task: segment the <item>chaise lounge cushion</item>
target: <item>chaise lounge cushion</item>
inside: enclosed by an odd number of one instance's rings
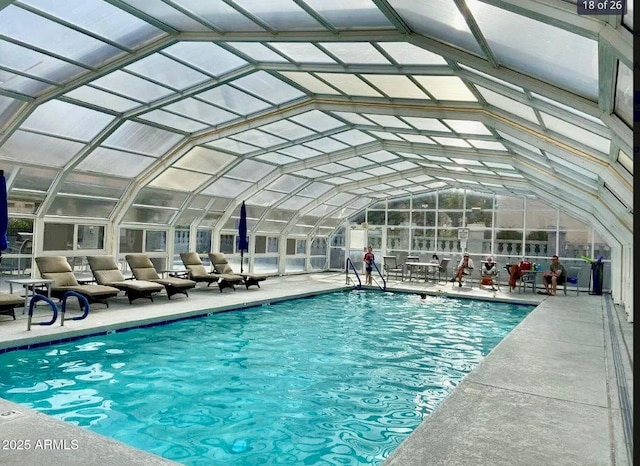
[[[225,255],[222,253],[209,253],[209,257],[216,273],[225,274],[229,274],[242,277],[247,288],[252,285],[260,287],[259,282],[266,280],[267,276],[259,274],[239,273],[235,273],[228,262]]]
[[[104,302],[106,305],[105,299],[109,297],[115,296],[120,292],[117,288],[109,286],[97,285],[80,285],[77,280],[65,256],[51,256],[47,257],[36,257],[35,260],[42,278],[55,280],[51,287],[51,292],[54,297],[61,297],[67,291],[75,291],[94,302]]]
[[[15,307],[24,306],[24,299],[19,296],[9,293],[0,292],[0,315],[5,315],[12,316],[14,320],[16,319],[15,314]]]
[[[119,268],[115,260],[112,256],[102,255],[104,256],[86,256],[92,272],[98,284],[103,285],[112,286],[126,292],[130,302],[134,299],[143,297],[153,300],[151,293],[163,291],[163,284],[140,280],[126,280]]]
[[[243,283],[243,277],[233,274],[221,274],[213,272],[208,272],[202,262],[199,255],[195,252],[180,253],[182,261],[189,273],[191,278],[197,282],[218,283],[220,290],[227,287],[233,288],[234,285]]]
[[[138,280],[144,280],[162,284],[167,291],[168,297],[176,293],[182,293],[188,296],[187,290],[196,287],[196,282],[192,280],[175,277],[161,278],[158,274],[149,257],[144,254],[128,254],[125,257],[134,276]]]

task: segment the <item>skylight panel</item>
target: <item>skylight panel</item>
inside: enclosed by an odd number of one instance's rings
[[[333,139],[328,137],[318,139],[305,143],[304,145],[325,153],[333,152],[349,148],[349,146]]]
[[[474,134],[493,135],[489,130],[483,123],[475,121],[469,120],[464,120],[444,119],[443,122],[453,129],[455,132],[460,133]]]
[[[314,169],[321,171],[322,171],[328,174],[335,173],[340,173],[348,171],[352,170],[351,169],[340,164],[334,163],[327,163],[329,164],[318,165],[320,166],[315,166]]]
[[[478,85],[475,86],[488,103],[504,111],[521,117],[538,125],[539,122],[533,109],[532,108],[513,99],[507,97],[500,94],[484,88]]]
[[[411,129],[408,125],[397,117],[391,115],[373,114],[369,114],[362,114],[379,125],[385,127],[394,128]]]
[[[349,183],[352,181],[347,178],[335,176],[326,179],[325,182],[337,185],[340,185]],[[310,212],[309,215],[315,215]]]
[[[282,202],[279,207],[283,209],[294,210],[299,210],[313,201],[313,199],[305,197],[299,196],[295,196],[297,197],[292,197]]]
[[[302,42],[270,42],[269,45],[288,57],[293,61],[299,63],[324,63],[335,64],[336,61],[313,44]]]
[[[162,53],[178,59],[204,71],[213,76],[218,77],[248,64],[248,62],[236,55],[211,42],[186,42],[182,41],[170,46],[162,50]]]
[[[335,27],[340,29],[369,28],[390,28],[393,26],[384,15],[371,0],[351,0],[347,2],[340,0],[306,0],[305,2],[315,10]]]
[[[126,0],[126,3],[143,12],[148,14],[153,17],[177,30],[195,32],[195,31],[208,32],[209,28],[163,2],[150,2],[147,0]],[[189,8],[189,0],[181,0],[181,3]],[[204,2],[197,1],[201,4]],[[208,4],[212,2],[205,2]],[[240,15],[236,12],[238,16]]]
[[[390,62],[371,44],[367,42],[322,42],[320,45],[346,64],[381,64],[390,65]]]
[[[231,121],[239,117],[237,115],[208,104],[199,100],[192,98],[186,98],[173,103],[166,106],[165,109],[191,118],[195,120],[203,121],[214,126],[224,122]]]
[[[145,156],[99,147],[93,151],[76,166],[76,170],[92,172],[98,173],[102,175],[112,175],[130,179],[136,177],[157,160],[152,157]]]
[[[188,192],[192,191],[194,187],[202,185],[210,179],[210,175],[196,173],[191,171],[182,170],[175,168],[168,168],[149,183],[149,186],[180,191],[184,191]]]
[[[424,158],[431,161],[443,163],[451,163],[451,161],[449,158],[432,155],[424,155]]]
[[[154,81],[159,82],[168,87],[181,90],[209,80],[210,77],[159,53],[155,53],[144,58],[138,60],[123,69],[139,75],[147,77]]]
[[[428,37],[432,37],[441,42],[452,44],[458,47],[471,52],[480,57],[485,56],[473,36],[463,16],[457,8],[452,8],[451,0],[431,0],[427,2],[417,2],[413,0],[389,0],[388,2],[391,6],[409,26],[411,30]]]
[[[423,158],[421,155],[413,153],[405,152],[395,152],[404,158],[419,160],[422,160]]]
[[[40,10],[69,22],[128,48],[133,48],[164,34],[164,32],[148,23],[106,2],[95,0],[85,0],[81,2],[65,1],[27,0],[23,2]]]
[[[404,42],[379,42],[378,45],[385,50],[385,52],[391,56],[394,61],[401,65],[448,65],[445,59],[441,56],[412,44]]]
[[[302,196],[308,196],[314,198],[319,196],[332,189],[332,186],[319,182],[313,182],[301,189],[298,194]]]
[[[272,76],[264,71],[258,71],[238,79],[232,82],[234,86],[239,87],[274,104],[281,104],[305,96],[302,92]]]
[[[464,165],[483,166],[481,162],[477,160],[469,159],[452,158],[451,160],[455,163],[459,165]]]
[[[461,79],[456,76],[430,76],[414,75],[413,77],[432,95],[439,100],[472,101],[478,101]]]
[[[293,140],[307,137],[316,133],[304,127],[285,119],[283,119],[260,127],[259,129],[261,130],[289,140]]]
[[[522,15],[475,0],[466,2],[493,52],[500,63],[519,71],[523,71],[578,94],[594,99],[598,98],[598,42],[580,35]]]
[[[495,176],[495,173],[491,171],[485,169],[481,169],[470,167],[467,170],[475,174],[481,174]]]
[[[524,89],[511,83],[482,72],[473,68],[467,66],[461,63],[457,63],[461,68],[470,72],[507,87],[518,91],[519,92],[524,93]]]
[[[351,112],[332,111],[332,114],[342,118],[347,121],[354,124],[359,125],[372,125],[371,121],[363,117],[359,114]]]
[[[373,165],[374,162],[371,161],[362,157],[353,157],[348,159],[342,160],[339,163],[348,167],[352,169],[356,169],[364,167]]]
[[[252,183],[224,177],[218,179],[211,185],[202,191],[202,194],[227,198],[231,198],[236,197],[252,186]]]
[[[490,168],[505,169],[514,170],[514,168],[512,165],[499,162],[483,161],[484,165]]]
[[[422,135],[411,134],[407,134],[401,133],[400,136],[406,140],[413,143],[430,144],[436,144],[429,137]]]
[[[242,161],[237,165],[226,173],[224,177],[234,178],[240,180],[250,181],[254,182],[261,179],[274,170],[276,167],[254,160],[248,159]]]
[[[261,43],[257,42],[227,42],[227,44],[256,62],[266,62],[287,63],[288,61],[286,58],[275,52]]]
[[[256,129],[252,129],[243,132],[234,134],[230,138],[243,142],[249,143],[262,148],[267,148],[282,144],[286,142],[286,140],[265,132]]]
[[[2,11],[0,18],[0,36],[10,37],[15,40],[78,62],[88,66],[96,67],[105,62],[123,53],[121,49],[112,46],[106,43],[38,15],[12,5],[7,5]]]
[[[368,143],[374,141],[374,138],[363,132],[358,130],[353,129],[332,135],[332,137],[340,141],[350,145],[355,146]]]
[[[244,9],[272,27],[276,30],[292,30],[296,31],[307,30],[323,30],[324,28],[313,18],[295,3],[289,0],[270,0],[266,2],[263,0],[235,0],[234,2]]]
[[[182,136],[174,133],[136,122],[126,121],[107,138],[102,144],[103,146],[145,154],[157,157],[163,156],[171,148],[181,140]]]
[[[374,131],[368,130],[367,132],[372,135],[379,138],[384,140],[399,141],[403,141],[403,139],[396,135],[396,134],[388,132]]]
[[[380,163],[396,159],[399,157],[385,150],[373,152],[365,155],[363,157],[373,161],[373,162]]]
[[[78,153],[85,145],[67,140],[17,130],[0,146],[0,158],[35,164],[43,166],[49,166],[62,167]]]
[[[497,131],[500,136],[505,139],[513,143],[529,150],[539,155],[543,155],[540,149],[520,139],[503,132]]]
[[[300,170],[292,173],[298,176],[309,178],[317,178],[326,176],[326,173],[319,171],[311,169],[303,169],[305,170]]]
[[[609,140],[565,121],[547,114],[541,112],[542,119],[547,127],[548,128],[574,140],[607,154],[609,153],[610,144]]]
[[[298,177],[287,174],[283,174],[274,181],[267,186],[266,189],[285,193],[287,194],[297,189],[307,182],[306,180]]]
[[[352,172],[354,173],[343,174],[344,177],[354,181],[360,181],[366,179],[372,178],[374,176],[370,174],[362,172]]]
[[[248,154],[255,151],[259,150],[259,147],[254,146],[235,140],[227,138],[222,138],[208,143],[205,145],[221,149],[224,151],[231,152],[237,154]]]
[[[201,146],[196,146],[191,149],[173,165],[177,167],[205,173],[212,175],[218,174],[219,172],[236,158],[233,156]]]
[[[111,122],[115,119],[113,116],[72,104],[55,100],[50,100],[38,106],[27,118],[20,127],[24,129],[29,129],[54,135],[67,137],[87,142],[95,136]],[[60,117],[64,114],[64,118]]]
[[[319,77],[326,81],[346,95],[364,96],[375,97],[382,97],[382,95],[358,77],[352,74],[340,73],[316,73],[318,77]]]
[[[365,170],[365,172],[375,176],[381,176],[393,173],[395,173],[395,171],[389,168],[384,166],[379,166],[381,167],[376,167],[368,169]]]
[[[198,0],[181,0],[177,2],[182,7],[216,26],[224,31],[241,31],[245,32],[254,31],[263,31],[262,28],[232,7],[220,1],[215,2]],[[174,17],[178,16],[178,12],[174,10],[174,14],[167,13],[170,18],[159,17],[159,19],[168,24],[167,20],[173,20]],[[147,4],[155,4],[159,2],[148,2],[148,0],[136,0],[137,3],[141,1]],[[152,16],[157,17],[159,16],[152,13]],[[160,4],[155,7],[160,9]],[[130,4],[132,0],[126,0]],[[184,30],[178,27],[177,30]],[[139,5],[135,7],[141,9]]]
[[[306,159],[317,156],[322,154],[321,152],[311,148],[300,145],[295,145],[280,150],[277,152],[289,155],[297,159]]]
[[[569,106],[546,97],[542,95],[538,94],[532,92],[531,94],[534,98],[539,99],[574,114],[603,126],[606,125],[598,118]]]
[[[518,173],[512,172],[504,172],[498,171],[496,172],[498,176],[514,178],[524,179],[524,176]]]
[[[197,98],[242,115],[245,116],[268,108],[272,105],[264,101],[228,85],[223,85],[207,91],[197,94]]]
[[[319,132],[322,132],[345,126],[342,122],[318,110],[312,110],[289,118],[302,125],[306,126]]]
[[[169,95],[173,93],[174,91],[165,87],[155,84],[149,81],[130,74],[120,70],[117,70],[92,82],[91,85],[100,88],[114,92],[123,96],[148,103]]]
[[[164,126],[189,133],[203,130],[209,127],[209,125],[170,113],[163,110],[155,110],[141,115],[137,118],[157,123]]]
[[[387,166],[397,171],[403,171],[413,169],[418,167],[415,163],[408,161],[405,161],[407,160],[396,163],[394,163]]]
[[[139,102],[124,98],[105,91],[88,86],[82,86],[71,91],[65,94],[65,96],[70,98],[118,112],[125,112],[141,105]]]
[[[392,98],[422,99],[429,100],[431,99],[405,75],[380,75],[366,74],[361,76],[364,78],[388,96]]]
[[[275,152],[271,152],[264,154],[260,154],[254,158],[262,160],[278,165],[284,165],[298,161],[297,159]]]
[[[618,157],[617,161],[628,171],[632,174],[633,174],[633,161],[624,151],[620,150],[618,152]]]
[[[323,94],[340,95],[340,92],[330,86],[316,77],[309,73],[303,72],[292,72],[278,71],[281,75],[289,79],[310,92],[316,94]]]
[[[466,141],[476,148],[479,149],[495,150],[502,151],[507,151],[507,148],[502,144],[496,141],[490,141],[470,139],[466,139]]]
[[[621,60],[618,60],[618,66],[616,83],[615,102],[614,111],[629,127],[633,127],[633,74],[630,68],[624,64]]]
[[[432,139],[441,144],[446,146],[461,147],[471,147],[465,140],[456,138],[440,137],[433,136]]]
[[[451,133],[451,130],[444,125],[438,120],[433,118],[413,117],[402,117],[402,119],[416,128],[422,130],[431,131],[435,131]]]
[[[553,154],[547,151],[546,154],[550,161],[554,162],[563,166],[567,168],[572,172],[580,174],[593,180],[598,180],[599,176],[595,173],[580,166],[574,163],[570,162],[563,158]]]

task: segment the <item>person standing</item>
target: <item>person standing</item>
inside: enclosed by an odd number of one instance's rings
[[[363,260],[365,263],[365,285],[372,285],[372,280],[371,275],[373,263],[375,259],[375,257],[372,251],[372,246],[368,246],[365,254],[364,255]]]
[[[545,271],[543,275],[543,281],[546,291],[549,296],[555,296],[557,289],[557,285],[561,285],[565,283],[566,279],[566,274],[565,270],[563,266],[559,261],[558,255],[553,255],[550,263],[549,270]]]

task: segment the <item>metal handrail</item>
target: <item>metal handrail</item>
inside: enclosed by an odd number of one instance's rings
[[[354,286],[358,289],[362,289],[362,283],[359,275],[354,265],[352,260],[348,257],[346,260],[346,271],[345,269],[346,284],[350,283],[349,282],[349,266],[351,266],[351,268],[355,274],[359,284]]]
[[[383,275],[379,269],[375,261],[373,261],[371,262],[373,266],[382,280],[383,284],[382,288],[379,284],[378,285],[382,291],[386,291],[386,280],[385,280]]]
[[[87,317],[89,313],[89,303],[86,297],[74,291],[71,290],[64,293],[61,300],[62,302],[61,308],[50,298],[46,296],[38,294],[32,297],[29,305],[27,330],[30,331],[32,323],[33,313],[35,306],[38,301],[45,301],[52,308],[53,313],[51,321],[35,322],[34,325],[53,325],[57,319],[59,309],[61,313],[61,326],[65,325],[64,324],[67,298],[74,296],[78,298],[79,303],[83,309],[83,314],[66,320],[81,320]]]
[[[50,298],[46,296],[37,294],[32,297],[29,305],[28,316],[28,321],[27,330],[30,331],[31,327],[33,314],[33,310],[37,302],[41,300],[47,302],[51,308],[53,312],[53,316],[50,321],[36,322],[35,325],[52,325],[56,321],[58,312],[58,307],[54,301]]]
[[[73,317],[66,320],[81,320],[87,317],[89,312],[89,303],[86,297],[74,291],[69,291],[65,292],[62,298],[61,315],[61,326],[63,326],[65,319],[66,303],[68,298],[72,296],[77,297],[79,303],[83,309],[83,314],[78,316]]]

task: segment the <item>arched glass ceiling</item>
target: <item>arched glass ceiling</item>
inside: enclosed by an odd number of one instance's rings
[[[301,223],[329,227],[382,199],[450,187],[470,187],[481,191],[534,197],[583,217],[627,245],[632,235],[633,154],[631,140],[632,16],[578,16],[575,3],[566,1],[466,0],[350,0],[283,0],[266,2],[250,0],[84,0],[25,0],[2,2],[0,16],[0,164],[8,175],[10,200],[34,202],[32,214],[97,218],[120,222],[180,225],[208,223],[219,229],[227,227],[238,204],[244,200],[255,211],[255,231],[299,232]]]

